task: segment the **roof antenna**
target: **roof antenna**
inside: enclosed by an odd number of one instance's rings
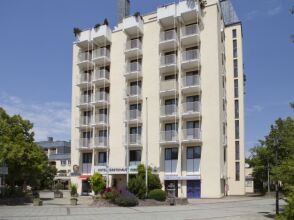
[[[130,0],[117,0],[118,6],[117,11],[117,15],[118,23],[121,23],[124,18],[129,16],[130,14]]]

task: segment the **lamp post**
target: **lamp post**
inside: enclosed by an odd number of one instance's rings
[[[276,196],[276,215],[279,215],[279,182],[277,179],[275,184]],[[278,164],[278,145],[279,145],[277,137],[274,137],[274,141],[275,153],[275,163],[277,167]]]
[[[146,97],[146,157],[145,164],[146,162],[145,169],[145,179],[146,183],[145,181],[146,187],[146,197],[147,199],[148,191],[148,97]]]

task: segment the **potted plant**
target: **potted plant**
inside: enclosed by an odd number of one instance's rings
[[[81,35],[79,34],[83,31],[80,29],[75,27],[73,30],[73,32],[76,38],[78,35]]]
[[[95,30],[100,29],[98,28],[102,25],[100,23],[96,23],[98,24],[95,24],[94,28]]]
[[[43,204],[43,202],[40,198],[39,193],[35,192],[34,194],[33,192],[33,205],[36,206],[42,206]]]
[[[63,189],[63,183],[62,185],[59,181],[54,187],[54,198],[63,198],[63,193],[59,190]]]
[[[135,12],[133,16],[137,17],[141,17],[141,16],[140,12],[136,11],[138,12]]]
[[[97,198],[101,197],[101,195],[104,191],[106,186],[106,182],[104,178],[100,173],[96,172],[89,178],[91,179],[89,179],[91,187],[94,193],[95,194],[93,198],[96,200]]]
[[[103,24],[104,25],[108,26],[109,24],[108,19],[105,18]]]
[[[71,184],[70,187],[70,193],[71,197],[70,202],[71,205],[76,206],[77,204],[78,198],[77,200],[78,195],[77,190],[77,185],[75,184]]]

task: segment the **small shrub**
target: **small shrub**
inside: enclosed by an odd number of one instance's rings
[[[90,183],[91,187],[95,194],[96,196],[99,193],[103,193],[105,189],[106,185],[106,182],[104,178],[100,173],[97,172],[93,174],[90,178]]]
[[[108,26],[109,24],[108,19],[105,18],[103,22],[103,26],[104,25]]]
[[[118,197],[114,199],[114,203],[119,206],[126,207],[132,207],[138,205],[139,201],[138,203],[138,198],[134,195],[130,193],[126,193],[126,194],[119,195]]]
[[[104,199],[108,200],[112,202],[114,202],[114,201],[119,195],[119,194],[115,189],[107,188],[106,189],[103,194]]]
[[[76,37],[83,31],[80,29],[75,27],[73,30],[75,37]]]
[[[159,201],[165,201],[166,199],[166,192],[160,189],[155,189],[151,191],[150,190],[149,197],[151,199],[153,199]]]
[[[78,193],[77,192],[77,185],[75,184],[71,184],[70,187],[70,195],[73,197],[77,197]]]
[[[97,29],[101,26],[98,22],[96,25],[95,23],[94,29]]]
[[[56,189],[54,190],[58,192],[59,191],[62,189],[63,189],[63,183],[62,185],[59,181],[56,185],[55,183],[54,189]]]
[[[145,180],[140,176],[138,176],[131,178],[129,181],[128,188],[131,193],[135,194],[138,198],[142,199],[145,198],[146,190]]]

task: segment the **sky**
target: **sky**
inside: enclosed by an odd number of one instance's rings
[[[72,49],[74,38],[72,30],[74,26],[83,29],[92,27],[97,23],[101,23],[107,17],[112,27],[116,22],[116,0],[0,0],[0,60],[0,105],[10,114],[20,114],[34,123],[34,129],[36,136],[36,140],[43,140],[50,136],[60,140],[70,140],[70,134]],[[243,25],[245,74],[247,79],[246,85],[245,108],[246,138],[245,143],[247,151],[268,133],[271,124],[279,117],[293,116],[293,112],[289,107],[289,102],[294,100],[294,43],[291,43],[290,36],[294,31],[294,18],[289,11],[294,2],[293,0],[231,0]],[[157,6],[171,2],[174,0],[131,0],[131,14],[138,10],[142,14],[156,10]]]

